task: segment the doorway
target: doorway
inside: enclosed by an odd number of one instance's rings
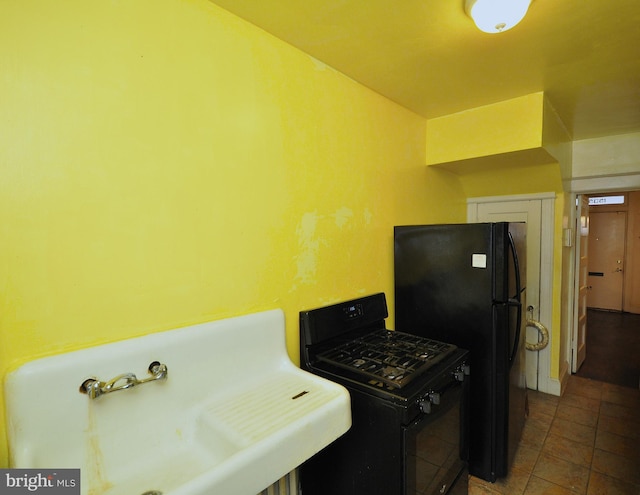
[[[622,192],[582,195],[589,198],[589,209],[588,244],[589,248],[588,273],[588,307],[592,308],[640,314],[640,190]]]
[[[627,211],[597,211],[595,206],[590,213],[588,275],[588,286],[587,307],[621,312],[623,308],[623,292],[627,215]]]
[[[588,244],[589,254],[588,264],[586,342],[586,359],[576,374],[584,377],[636,388],[640,385],[640,365],[637,357],[640,353],[640,334],[637,330],[640,323],[640,275],[640,190],[614,193],[589,194],[590,199]]]

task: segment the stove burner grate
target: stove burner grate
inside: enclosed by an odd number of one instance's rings
[[[380,329],[321,353],[317,356],[319,360],[350,370],[367,378],[371,381],[379,381],[396,388],[400,388],[441,361],[447,356],[455,351],[457,346],[402,332]]]

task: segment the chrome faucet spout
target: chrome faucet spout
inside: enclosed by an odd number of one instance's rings
[[[90,399],[96,399],[102,395],[117,391],[124,390],[142,384],[153,381],[162,380],[166,379],[168,375],[168,370],[167,366],[156,361],[149,365],[148,370],[151,376],[146,378],[138,379],[134,373],[124,373],[117,376],[106,382],[101,381],[96,378],[89,378],[82,382],[79,391],[88,395]]]
[[[113,378],[106,383],[103,388],[103,393],[108,393],[126,389],[134,386],[138,381],[135,374],[131,373],[125,373],[117,376]]]

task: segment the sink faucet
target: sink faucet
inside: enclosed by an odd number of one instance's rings
[[[81,385],[79,391],[88,395],[90,399],[95,399],[102,395],[113,392],[130,388],[137,385],[143,384],[148,382],[166,379],[168,374],[168,370],[167,366],[156,361],[149,365],[148,370],[151,376],[146,378],[138,379],[134,373],[125,373],[118,375],[107,382],[101,381],[96,378],[87,378]]]

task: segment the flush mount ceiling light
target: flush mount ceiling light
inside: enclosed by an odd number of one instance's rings
[[[499,33],[510,29],[520,22],[526,14],[532,0],[465,0],[465,12],[472,18],[476,25],[481,31],[489,33]]]

